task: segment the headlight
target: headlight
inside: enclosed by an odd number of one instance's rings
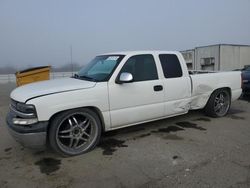
[[[31,113],[35,114],[36,110],[35,111],[35,106],[30,104],[18,103],[17,102],[16,109],[17,111],[27,114],[33,114]]]
[[[16,114],[17,117],[26,118],[34,118],[38,117],[36,115],[36,110],[34,105],[22,103],[14,101],[12,101],[10,106],[10,110],[15,114]]]

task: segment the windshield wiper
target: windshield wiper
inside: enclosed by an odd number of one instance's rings
[[[98,80],[94,78],[83,75],[84,76],[80,76],[77,74],[75,74],[71,77],[73,78],[85,80],[97,82]]]
[[[77,74],[75,74],[71,77],[74,78],[79,78],[79,75]]]
[[[77,75],[79,76],[77,78],[86,80],[91,81],[98,82],[98,80],[94,78],[86,76],[85,75],[81,76]]]

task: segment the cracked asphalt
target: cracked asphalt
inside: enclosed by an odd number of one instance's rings
[[[233,102],[228,115],[222,118],[213,118],[207,117],[200,111],[193,111],[185,115],[126,128],[110,132],[104,134],[100,143],[97,148],[86,154],[75,157],[63,158],[49,149],[45,150],[31,150],[23,147],[14,141],[7,131],[5,121],[5,117],[8,110],[9,96],[10,91],[15,87],[14,84],[0,84],[0,187],[59,187],[146,187],[233,187],[250,187],[250,97],[246,97],[240,100]]]

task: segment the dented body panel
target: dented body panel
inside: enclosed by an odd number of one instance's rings
[[[213,91],[220,88],[227,88],[230,90],[231,96],[231,100],[233,101],[240,97],[242,91],[240,86],[241,82],[240,72],[234,71],[231,72],[222,72],[204,73],[200,74],[190,75],[192,83],[192,97],[190,109],[199,109],[204,108],[209,98]]]

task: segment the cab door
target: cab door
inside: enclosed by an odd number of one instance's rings
[[[119,84],[114,81],[108,83],[109,94],[110,110],[110,114],[111,118],[112,128],[124,126],[158,118],[163,117],[164,113],[164,106],[163,102],[164,98],[164,90],[162,81],[158,77],[158,73],[157,69],[153,55],[149,54],[138,55],[132,56],[125,62],[117,76],[118,79],[121,73],[130,73],[133,77],[133,81],[130,83],[123,83]]]
[[[181,64],[177,55],[175,54],[159,54],[159,58],[162,68],[164,75],[163,83],[165,90],[164,105],[165,103],[165,116],[172,116],[187,113],[190,108],[191,98],[191,81],[189,75],[187,71],[182,71],[186,69],[183,64]]]

